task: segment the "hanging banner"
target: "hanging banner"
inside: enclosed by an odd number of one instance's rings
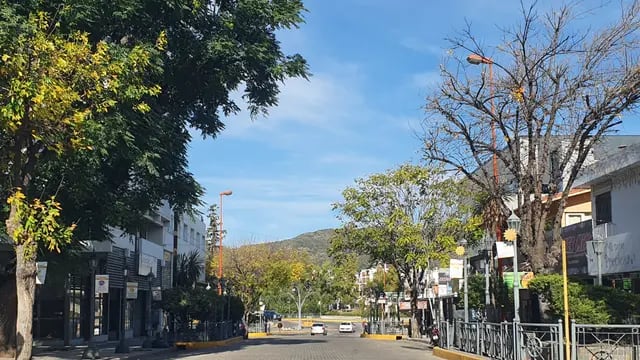
[[[126,299],[137,299],[138,291],[138,283],[136,282],[127,282],[126,293]]]
[[[37,272],[36,275],[36,284],[39,285],[43,285],[45,282],[47,271],[48,262],[37,262],[36,265]]]
[[[496,242],[495,244],[497,253],[497,257],[500,259],[505,258],[510,258],[514,257],[514,247],[512,242]]]
[[[453,279],[462,279],[464,275],[463,271],[464,267],[464,260],[462,259],[450,259],[450,278]]]
[[[109,293],[109,275],[97,274],[95,276],[95,292],[96,294],[100,294]]]

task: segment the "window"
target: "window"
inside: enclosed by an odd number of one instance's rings
[[[191,229],[190,230],[190,244],[194,245],[195,243],[195,232],[193,228]]]
[[[572,225],[575,224],[582,222],[582,215],[580,214],[570,213],[566,215],[566,226]]]
[[[596,195],[595,199],[596,219],[596,225],[613,222],[612,221],[611,196],[611,192],[606,192],[599,195]]]
[[[103,310],[103,305],[107,303],[106,298],[106,294],[99,293],[95,295],[94,299],[95,303],[94,311],[95,309],[94,318],[93,335],[98,336],[107,333],[107,324],[104,320],[105,316],[105,312]]]
[[[189,241],[188,234],[188,227],[189,226],[185,225],[183,227],[183,240],[184,242],[188,242]]]

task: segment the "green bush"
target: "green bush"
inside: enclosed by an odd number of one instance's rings
[[[590,286],[574,282],[568,282],[569,304],[569,314],[570,318],[578,323],[587,324],[606,324],[616,319],[607,303],[610,298],[601,296],[597,297],[593,296],[594,292],[590,290]],[[563,279],[561,275],[555,274],[550,275],[537,275],[529,284],[529,289],[547,303],[549,307],[547,313],[553,320],[562,319],[564,315],[563,286]]]

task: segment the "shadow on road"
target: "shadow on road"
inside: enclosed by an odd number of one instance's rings
[[[327,342],[327,340],[321,339],[295,338],[261,338],[259,339],[251,339],[226,346],[216,347],[207,349],[195,350],[180,350],[172,351],[170,358],[178,358],[201,355],[220,353],[228,353],[241,350],[247,347],[261,345],[300,345],[314,343],[322,343]]]

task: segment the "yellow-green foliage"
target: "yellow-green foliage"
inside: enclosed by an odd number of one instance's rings
[[[12,177],[12,191],[8,201],[12,209],[8,223],[10,234],[15,244],[23,247],[28,260],[33,260],[39,243],[51,250],[59,251],[61,245],[70,241],[74,226],[67,227],[59,223],[61,207],[54,197],[46,200],[28,198],[28,180],[37,174],[33,173],[42,152],[48,151],[59,156],[64,152],[75,151],[92,151],[92,145],[85,135],[85,129],[109,125],[100,122],[97,115],[107,112],[120,103],[130,103],[135,110],[144,112],[150,109],[144,101],[144,97],[157,95],[161,91],[159,86],[146,83],[146,77],[153,68],[153,58],[155,50],[138,46],[128,49],[101,42],[94,46],[90,44],[86,33],[78,32],[68,35],[60,35],[57,30],[58,24],[52,22],[46,13],[40,12],[31,15],[27,23],[19,29],[2,29],[15,35],[2,46],[0,57],[0,83],[5,84],[0,94],[0,129],[14,146],[11,150],[8,172]],[[167,44],[161,33],[156,46],[161,47]]]
[[[50,251],[60,251],[60,246],[70,242],[75,225],[65,226],[59,222],[60,210],[60,205],[53,197],[43,202],[38,199],[33,200],[33,202],[28,203],[25,196],[19,188],[7,201],[11,206],[15,208],[15,214],[16,218],[21,220],[18,226],[14,229],[12,234],[10,234],[16,245],[24,245],[24,258],[34,260],[38,244],[42,244]]]
[[[159,86],[145,84],[144,75],[151,68],[152,50],[141,47],[135,47],[127,51],[116,49],[105,42],[100,42],[93,49],[88,40],[88,34],[79,32],[66,36],[57,34],[56,27],[44,12],[30,16],[27,30],[19,33],[13,43],[3,49],[4,53],[0,55],[0,81],[8,86],[0,94],[0,129],[17,137],[26,135],[38,144],[59,153],[67,149],[90,148],[83,134],[83,126],[94,114],[107,112],[121,101],[132,101],[134,109],[148,112],[149,106],[141,99],[145,96],[156,95],[160,92]],[[159,45],[164,44],[160,38]]]

